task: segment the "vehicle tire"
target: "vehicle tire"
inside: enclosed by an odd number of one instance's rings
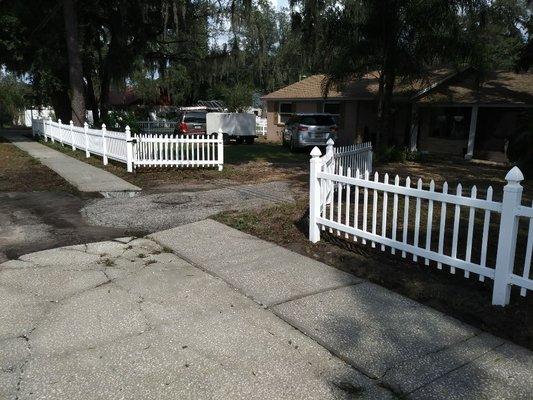
[[[244,140],[242,137],[237,137],[236,139],[236,143],[239,144],[243,144]]]
[[[244,139],[245,144],[250,145],[254,143],[255,139],[254,137],[248,137]]]
[[[227,133],[223,133],[223,144],[227,145],[228,144],[230,143],[230,139],[228,134]]]

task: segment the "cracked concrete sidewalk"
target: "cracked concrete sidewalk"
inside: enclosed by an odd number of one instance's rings
[[[210,220],[206,220],[153,234],[143,239],[127,238],[42,251],[0,264],[0,399],[71,399],[124,398],[131,399],[222,398],[229,399],[386,399],[390,398],[437,399],[529,399],[533,389],[533,356],[530,352],[393,293],[318,262]]]

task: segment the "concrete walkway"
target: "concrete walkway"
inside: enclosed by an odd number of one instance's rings
[[[328,266],[210,220],[206,220],[153,234],[143,240],[130,238],[42,251],[0,265],[0,399],[89,399],[114,398],[137,399],[375,399],[530,399],[533,392],[533,355],[529,351],[478,330],[417,303]]]
[[[142,189],[106,171],[75,159],[32,140],[22,134],[11,132],[3,136],[16,146],[38,160],[41,163],[54,171],[82,192],[96,192],[105,193],[128,192],[135,192]]]

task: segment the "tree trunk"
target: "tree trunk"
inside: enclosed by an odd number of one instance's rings
[[[94,83],[91,74],[86,74],[87,88],[87,99],[89,107],[92,111],[93,117],[93,122],[95,126],[100,126],[100,118],[98,104],[95,93],[94,88]]]
[[[84,87],[82,65],[78,41],[78,29],[77,18],[74,6],[74,0],[63,0],[63,6],[66,35],[67,49],[69,65],[69,73],[70,93],[72,120],[76,126],[83,126],[85,119],[85,115],[86,111],[84,95]]]
[[[395,75],[389,68],[385,68],[380,75],[379,79],[378,102],[378,109],[377,114],[378,130],[374,144],[376,148],[384,147],[389,145],[390,137],[392,136],[390,130],[391,128],[393,91],[395,83]]]

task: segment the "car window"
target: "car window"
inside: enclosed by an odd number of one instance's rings
[[[191,112],[185,114],[184,121],[186,123],[206,123],[206,113],[198,112]]]
[[[302,116],[300,120],[300,124],[304,125],[325,126],[334,125],[335,123],[334,119],[330,116],[324,115],[310,115],[308,116]]]

